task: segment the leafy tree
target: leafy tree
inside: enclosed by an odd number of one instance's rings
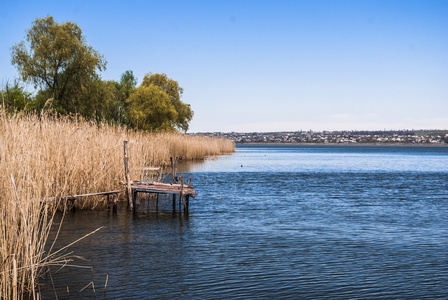
[[[134,75],[132,71],[128,70],[122,74],[119,82],[115,81],[109,81],[108,84],[113,88],[114,98],[112,104],[110,108],[111,116],[111,120],[117,124],[124,125],[130,125],[128,116],[127,111],[126,99],[128,99],[132,92],[134,92],[137,83],[137,79]]]
[[[80,96],[91,84],[95,85],[98,78],[97,71],[105,70],[106,62],[102,55],[87,44],[80,28],[74,22],[56,23],[51,15],[44,18],[38,18],[33,22],[33,26],[28,30],[26,35],[27,45],[22,41],[11,48],[12,64],[16,66],[23,80],[43,89],[46,95],[52,97],[54,108],[62,112],[76,112],[76,104],[86,95]]]
[[[27,92],[18,80],[14,80],[14,84],[10,84],[8,81],[5,85],[3,90],[1,91],[2,95],[1,104],[7,109],[12,110],[16,110],[21,111],[30,109],[32,105],[32,98],[31,93]]]
[[[177,113],[173,105],[171,104],[169,96],[157,86],[150,84],[152,85],[138,87],[130,96],[126,101],[128,105],[128,112],[130,119],[132,128],[154,131],[161,130],[174,130],[171,122],[177,118]]]
[[[119,86],[119,82],[115,81],[108,81],[107,83],[110,87],[113,93],[113,100],[110,108],[111,122],[112,120],[115,124],[124,125],[129,125],[129,121],[126,110],[125,106],[125,102],[126,98],[124,93],[120,90]]]
[[[88,119],[92,119],[98,121],[110,121],[112,118],[111,114],[110,109],[114,100],[114,91],[112,86],[105,81],[98,79],[94,79],[96,80],[92,80],[82,87],[82,92],[77,97],[73,97],[72,102],[74,105],[73,111],[79,114]],[[72,94],[77,95],[74,91]]]
[[[82,87],[81,91],[72,91],[72,86],[68,89],[66,102],[70,104],[69,109],[64,111],[80,115],[87,119],[99,121],[114,121],[111,109],[115,98],[114,95],[115,88],[107,81],[103,81],[99,79],[95,79],[88,82]],[[33,105],[31,108],[38,111],[44,109],[50,109],[57,112],[61,112],[55,99],[51,97],[51,91],[47,89],[45,90],[39,90],[34,98]]]
[[[144,76],[142,86],[147,86],[154,85],[160,87],[165,93],[169,95],[169,98],[177,113],[177,117],[172,120],[174,127],[175,127],[185,132],[189,129],[189,122],[192,120],[194,112],[191,109],[190,105],[183,103],[180,99],[183,93],[183,89],[179,86],[178,82],[170,78],[165,74],[161,74],[157,73],[155,74],[149,73]]]
[[[129,98],[130,94],[134,91],[137,83],[137,78],[134,76],[133,71],[127,70],[121,76],[119,84],[119,88],[124,94],[126,99]]]
[[[44,108],[49,109],[54,109],[53,106],[53,100],[51,91],[47,89],[48,90],[38,90],[34,98],[32,109],[36,111],[40,111],[44,109]]]

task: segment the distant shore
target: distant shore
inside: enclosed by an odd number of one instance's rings
[[[221,132],[203,133],[197,134],[215,137],[227,138],[238,144],[262,143],[263,144],[300,144],[304,145],[308,144],[327,145],[432,145],[448,145],[448,130],[404,130],[400,131],[336,131],[330,132],[326,131],[318,132],[311,131],[279,132],[257,132],[245,133],[235,132],[225,133]]]
[[[408,146],[417,147],[448,147],[448,144],[444,143],[430,144],[426,144],[418,143],[420,144],[412,143],[278,143],[280,142],[266,143],[261,142],[259,143],[255,142],[245,143],[238,143],[237,141],[236,146],[245,145],[259,145],[263,146],[276,145],[292,145],[296,146],[300,145],[307,146],[381,146],[390,147],[395,146],[410,147]]]

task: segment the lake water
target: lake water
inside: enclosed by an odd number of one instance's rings
[[[308,299],[448,299],[448,147],[338,146],[238,146],[235,154],[212,159],[205,162],[181,166],[183,176],[190,178],[199,195],[190,201],[190,216],[171,215],[169,198],[158,213],[149,210],[145,202],[137,213],[130,213],[122,206],[116,214],[105,211],[80,211],[66,216],[58,244],[65,245],[103,225],[102,230],[69,248],[87,261],[78,259],[73,263],[93,267],[92,271],[69,266],[41,281],[44,299],[55,298],[55,292],[60,299],[153,299],[191,298],[196,299],[264,299],[283,298]]]

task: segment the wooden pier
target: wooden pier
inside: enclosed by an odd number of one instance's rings
[[[173,212],[175,212],[176,206],[176,198],[178,195],[179,201],[179,211],[181,211],[181,206],[183,206],[184,213],[188,213],[189,209],[189,198],[192,197],[194,198],[197,194],[191,185],[191,181],[189,178],[187,185],[184,184],[183,176],[177,177],[177,164],[178,158],[170,157],[172,173],[172,183],[151,182],[137,181],[131,181],[130,177],[129,156],[128,143],[124,140],[124,166],[126,182],[126,187],[125,191],[128,202],[128,206],[130,210],[134,210],[141,204],[137,193],[143,193],[156,194],[156,210],[158,210],[159,195],[162,194],[172,195],[172,206]],[[153,168],[145,168],[145,170],[156,170]],[[160,169],[157,177],[160,179]]]
[[[132,204],[133,210],[140,205],[138,193],[143,193],[156,194],[156,209],[158,212],[159,198],[159,194],[173,195],[173,213],[176,208],[176,197],[178,195],[180,211],[182,206],[184,213],[188,213],[189,207],[189,201],[190,197],[194,198],[197,193],[190,184],[190,180],[187,185],[184,185],[183,180],[183,176],[180,176],[180,183],[167,183],[153,182],[131,181],[130,185],[132,193]]]
[[[172,195],[172,206],[173,214],[176,210],[176,198],[178,198],[179,210],[181,213],[183,207],[184,214],[189,212],[189,201],[190,197],[194,198],[197,194],[191,184],[190,178],[185,185],[183,176],[177,177],[177,158],[171,158],[172,178],[172,183],[165,183],[154,181],[132,181],[130,177],[129,158],[127,141],[124,141],[124,165],[126,182],[121,184],[125,186],[125,196],[127,200],[129,209],[134,212],[140,206],[139,193],[152,194],[156,194],[156,209],[158,212],[159,204],[159,195],[163,194],[168,195]],[[113,212],[117,210],[118,195],[122,190],[110,191],[76,195],[53,197],[41,201],[51,201],[62,200],[69,204],[69,208],[74,211],[75,209],[75,201],[80,198],[94,196],[107,196],[107,204],[109,209],[112,208]],[[161,168],[154,168],[146,167],[141,170],[145,173],[143,174],[154,173],[159,181],[161,178]]]

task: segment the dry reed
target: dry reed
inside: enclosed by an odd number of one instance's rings
[[[139,178],[142,168],[168,165],[170,157],[178,157],[191,160],[202,159],[208,156],[234,152],[234,144],[227,140],[172,133],[151,133],[137,132],[103,124],[97,124],[70,118],[59,119],[46,115],[9,115],[0,110],[0,196],[0,299],[22,298],[26,292],[36,298],[35,286],[36,278],[44,264],[58,263],[57,258],[50,260],[44,250],[52,220],[54,208],[47,203],[40,200],[52,197],[98,192],[121,189],[120,181],[124,181],[123,148],[123,140],[128,140],[130,159],[131,178]],[[60,261],[66,259],[61,256]]]

